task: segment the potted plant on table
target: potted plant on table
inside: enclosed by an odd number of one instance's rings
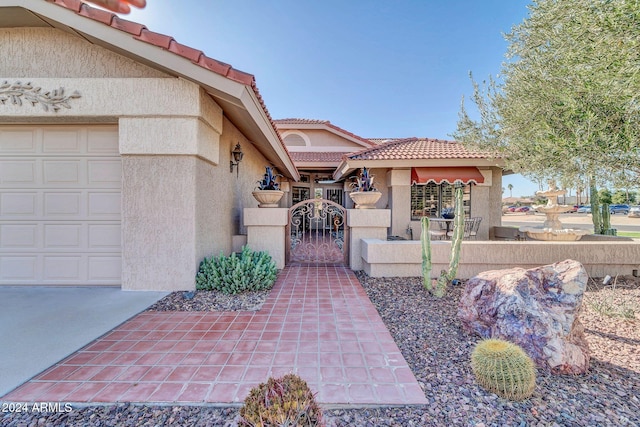
[[[356,205],[356,209],[375,209],[375,204],[380,198],[382,194],[381,192],[377,191],[373,184],[374,178],[369,172],[366,167],[363,167],[360,174],[356,177],[354,177],[354,181],[351,185],[353,189],[349,194],[349,195]]]
[[[258,186],[255,191],[252,192],[253,197],[259,202],[259,208],[278,207],[278,203],[285,193],[280,190],[279,183],[277,182],[277,178],[283,176],[275,173],[272,167],[267,166],[262,180],[258,181]]]

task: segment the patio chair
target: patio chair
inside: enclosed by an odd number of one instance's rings
[[[469,236],[470,239],[476,240],[481,221],[482,221],[482,217],[472,217],[474,218],[470,218],[475,221],[474,222]]]
[[[465,219],[464,224],[464,226],[463,239],[467,239],[471,238],[471,235],[475,221],[473,217],[469,219]],[[452,238],[454,231],[452,230],[447,233],[447,237]]]
[[[436,223],[438,227],[435,229],[430,229],[429,231],[429,235],[430,235],[432,239],[439,240],[443,240],[447,238],[447,235],[446,224],[442,222],[438,222]]]

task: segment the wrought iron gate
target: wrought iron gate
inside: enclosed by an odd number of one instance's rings
[[[332,201],[324,199],[309,199],[296,204],[290,208],[287,230],[287,262],[324,263],[342,263],[347,264],[348,258],[348,231],[346,225],[346,209],[340,205]]]

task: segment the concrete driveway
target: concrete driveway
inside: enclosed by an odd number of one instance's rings
[[[123,291],[116,287],[17,287],[0,287],[0,393],[0,397],[4,395],[29,379],[137,314],[167,294],[167,292],[155,292]]]

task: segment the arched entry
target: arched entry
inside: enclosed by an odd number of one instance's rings
[[[287,229],[286,262],[348,264],[348,230],[346,224],[346,209],[333,201],[318,198],[306,200],[298,203],[291,207],[289,211],[289,219]]]

